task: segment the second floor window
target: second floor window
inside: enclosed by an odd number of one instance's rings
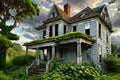
[[[101,39],[101,24],[99,23],[98,35]]]
[[[43,33],[43,38],[46,38],[46,30],[44,30]]]
[[[64,35],[66,32],[66,25],[64,25]]]
[[[85,24],[85,34],[90,35],[90,23],[86,23],[88,24]]]
[[[55,27],[55,36],[58,36],[58,24],[56,24]]]
[[[77,27],[75,26],[73,26],[73,32],[77,31]]]
[[[49,28],[49,37],[52,37],[53,30],[51,25]]]
[[[108,44],[108,34],[106,37],[106,41]]]

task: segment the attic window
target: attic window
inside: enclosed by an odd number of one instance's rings
[[[52,17],[55,17],[55,12],[50,13],[52,14]]]

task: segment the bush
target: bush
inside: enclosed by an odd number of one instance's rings
[[[106,71],[111,72],[120,72],[120,57],[119,59],[116,55],[110,54],[106,56],[108,57],[104,59],[106,70]]]
[[[18,56],[13,59],[12,59],[10,63],[8,63],[7,69],[14,70],[12,69],[18,68],[22,66],[25,66],[32,62],[35,58],[33,56],[27,55],[21,55],[23,56]]]
[[[0,72],[0,80],[14,80],[12,78],[6,75],[1,71]]]
[[[55,69],[54,70],[54,71],[46,73],[41,74],[34,77],[33,80],[95,80],[97,76],[98,78],[100,75],[100,73],[94,68],[90,66],[86,66],[78,65],[75,63],[69,63],[67,64],[59,64],[57,68]]]

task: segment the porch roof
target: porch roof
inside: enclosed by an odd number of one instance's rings
[[[81,38],[85,40],[93,42],[94,41],[91,36],[85,34],[81,32],[69,32],[71,33],[67,33],[60,36],[55,36],[48,38],[35,40],[30,42],[24,43],[24,46],[31,46],[35,45],[42,44],[50,42],[55,42],[59,44],[60,43],[64,41],[77,38]]]

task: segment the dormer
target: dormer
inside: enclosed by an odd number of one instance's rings
[[[46,18],[53,18],[59,16],[55,7],[55,3],[54,5],[48,14],[48,17]]]

